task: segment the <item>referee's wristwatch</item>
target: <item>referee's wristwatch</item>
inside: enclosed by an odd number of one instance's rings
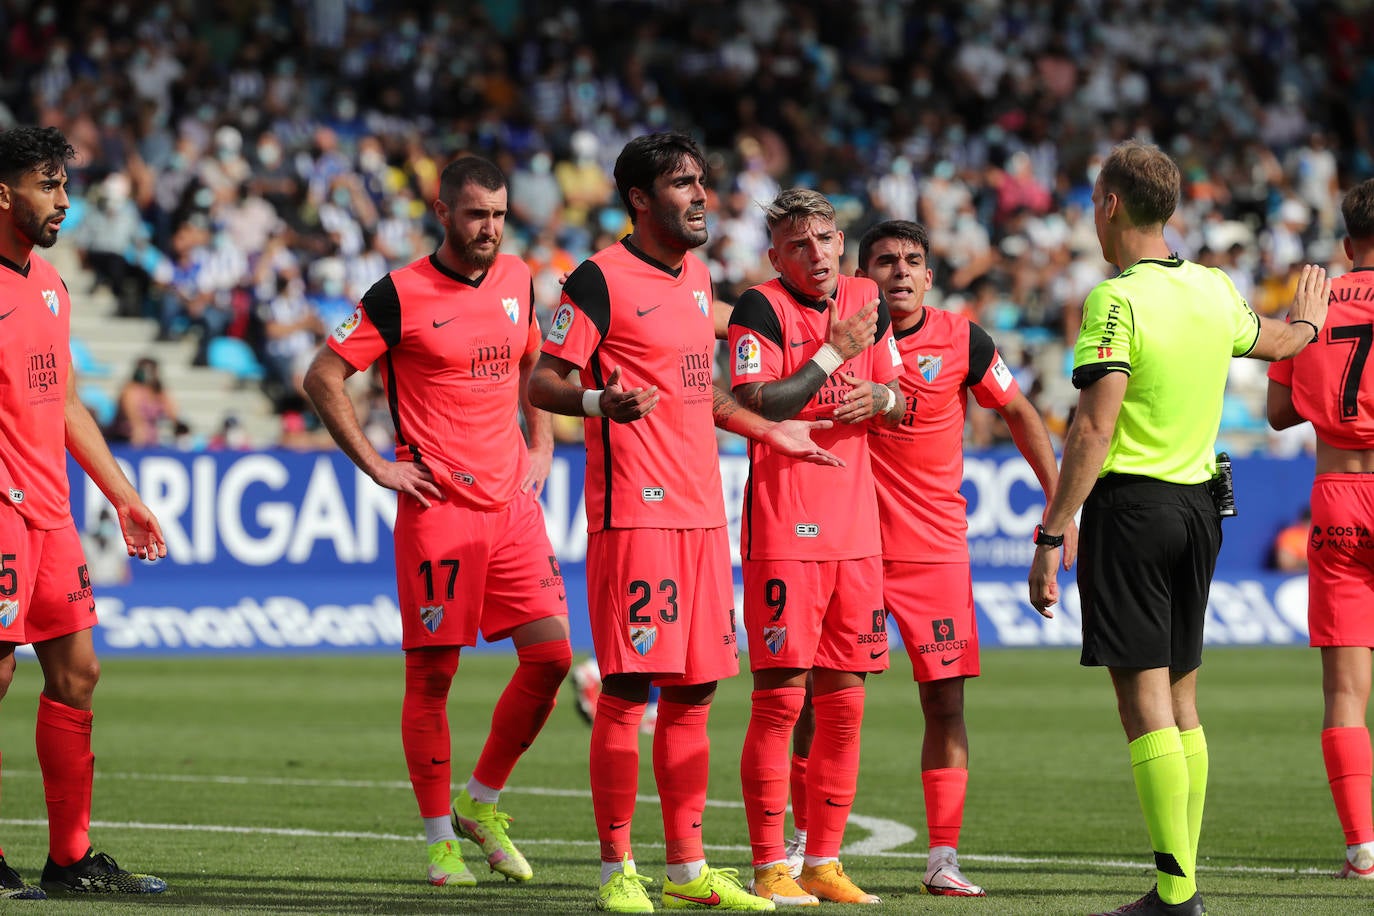
[[[1037,547],[1049,547],[1056,548],[1061,547],[1064,543],[1064,534],[1052,535],[1044,531],[1043,525],[1037,524],[1035,529],[1034,542]]]

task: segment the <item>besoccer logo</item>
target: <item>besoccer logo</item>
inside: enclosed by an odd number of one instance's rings
[[[341,343],[345,341],[359,326],[361,321],[362,309],[358,306],[351,315],[337,326],[333,331],[333,335],[336,340]]]
[[[932,630],[935,642],[949,642],[955,640],[955,631],[953,618],[944,618],[932,620]]]
[[[573,310],[571,304],[563,303],[559,307],[554,316],[548,338],[552,342],[560,344],[565,342],[566,335],[571,326],[573,319]]]
[[[761,371],[760,347],[756,338],[750,334],[746,334],[737,341],[735,352],[735,371],[736,375],[754,374]]]
[[[443,605],[435,605],[433,606],[421,606],[419,610],[422,622],[428,631],[432,634],[436,633],[442,622],[444,615],[444,609]]]

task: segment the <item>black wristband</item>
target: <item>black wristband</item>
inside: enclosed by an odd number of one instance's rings
[[[1052,535],[1045,532],[1042,525],[1037,525],[1035,530],[1034,539],[1035,546],[1056,547],[1062,547],[1064,540],[1064,534]]]
[[[1314,322],[1304,319],[1295,319],[1290,322],[1290,324],[1306,324],[1313,329],[1313,335],[1309,343],[1317,342],[1320,336],[1320,330]]]

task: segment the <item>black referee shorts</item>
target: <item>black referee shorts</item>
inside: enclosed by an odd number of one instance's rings
[[[1221,520],[1206,484],[1182,485],[1134,475],[1109,474],[1098,480],[1084,505],[1081,518],[1078,569],[1083,634],[1081,665],[1145,669],[1166,667],[1180,674],[1200,667],[1206,604],[1222,539]]]

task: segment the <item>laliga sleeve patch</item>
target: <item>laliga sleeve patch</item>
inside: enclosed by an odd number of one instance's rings
[[[351,315],[339,324],[333,331],[333,336],[339,343],[343,343],[359,326],[361,322],[362,311],[361,307],[357,307]]]
[[[1007,390],[1014,380],[1013,375],[999,354],[991,367],[991,373],[1003,392]]]
[[[738,339],[735,348],[735,356],[734,375],[746,375],[757,374],[762,371],[761,360],[761,351],[757,338],[751,334],[745,334]]]
[[[896,343],[895,337],[888,337],[888,345],[893,367],[898,367],[902,366],[902,360],[900,352]]]
[[[569,303],[563,302],[555,313],[548,336],[548,340],[556,344],[564,344],[567,334],[573,322],[573,308]]]

